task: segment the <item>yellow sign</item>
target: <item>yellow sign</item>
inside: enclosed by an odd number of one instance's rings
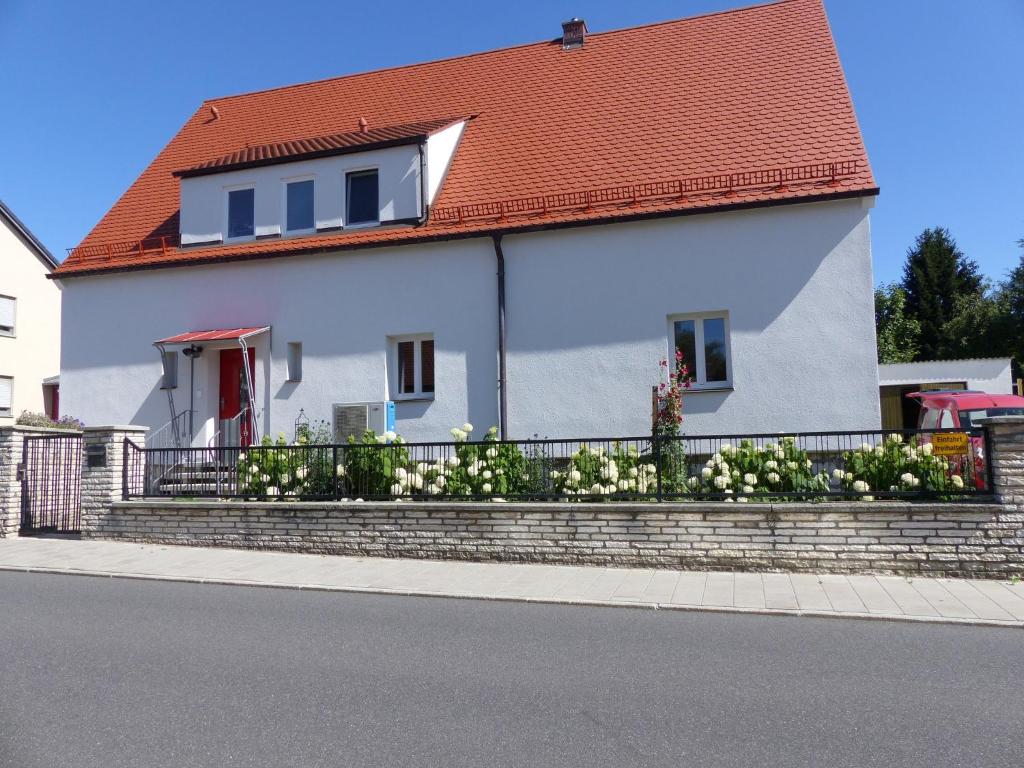
[[[968,449],[968,435],[965,433],[936,433],[932,435],[933,454],[941,456],[953,456],[966,454]]]

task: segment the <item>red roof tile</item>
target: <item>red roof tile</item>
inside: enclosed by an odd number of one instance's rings
[[[372,246],[552,226],[877,192],[821,0],[781,0],[770,4],[588,36],[583,47],[565,52],[558,40],[206,101],[58,270],[57,275]],[[431,120],[438,115],[476,115],[466,130],[428,224],[354,230],[313,236],[177,249],[179,193],[174,171],[229,156],[247,146],[285,145],[332,134],[365,118],[371,126],[399,126]],[[845,161],[841,174],[800,171]],[[667,190],[666,194],[606,193],[608,189]],[[167,236],[159,247],[137,241]],[[548,206],[555,199],[575,204]]]

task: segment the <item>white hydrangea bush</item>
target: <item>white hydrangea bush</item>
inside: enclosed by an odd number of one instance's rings
[[[957,467],[944,457],[935,455],[931,442],[921,442],[916,434],[905,440],[903,434],[895,433],[874,444],[864,443],[859,447],[843,454],[843,468],[834,470],[834,478],[853,496],[917,493],[954,494],[965,490],[964,480]]]
[[[641,496],[654,493],[657,488],[656,466],[650,456],[643,456],[635,445],[624,446],[616,441],[609,450],[603,446],[593,447],[583,443],[571,456],[567,468],[550,472],[554,495],[569,498],[583,497],[588,498],[623,496]]]
[[[809,499],[830,489],[829,475],[825,472],[815,472],[809,454],[798,445],[795,437],[785,436],[759,446],[749,439],[742,440],[737,444],[723,442],[715,453],[705,461],[698,474],[693,474],[689,479],[690,492],[696,496],[706,498],[723,498],[728,501],[746,502],[752,499],[767,500],[774,498],[799,499],[803,492]]]

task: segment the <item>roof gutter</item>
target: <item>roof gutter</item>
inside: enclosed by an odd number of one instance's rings
[[[508,409],[507,400],[506,313],[505,262],[501,243],[502,234],[494,234],[492,238],[497,264],[497,300],[498,312],[497,316],[498,330],[498,380],[499,402],[499,436],[501,440],[508,440],[507,417]]]

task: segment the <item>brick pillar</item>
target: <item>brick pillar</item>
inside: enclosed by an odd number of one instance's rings
[[[992,473],[992,488],[997,500],[1006,505],[1016,507],[1020,512],[1024,512],[1024,416],[997,416],[978,421],[989,429]]]
[[[121,500],[122,494],[124,451],[124,441],[126,437],[142,447],[148,428],[139,426],[101,426],[97,427],[86,427],[83,431],[83,461],[81,495],[81,523],[83,532],[94,529],[100,516],[107,511],[111,503]]]

